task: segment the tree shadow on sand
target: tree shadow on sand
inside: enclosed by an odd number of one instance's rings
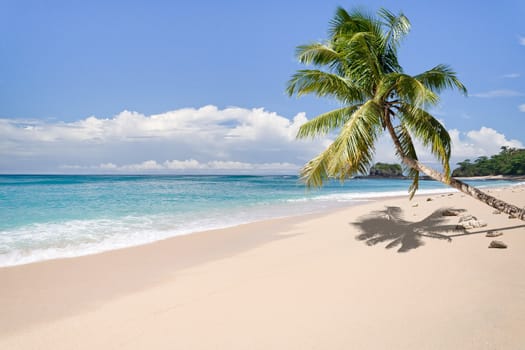
[[[432,238],[449,241],[453,240],[448,236],[443,233],[457,232],[456,225],[446,224],[447,217],[442,215],[443,209],[437,210],[423,220],[416,222],[411,222],[402,218],[402,209],[398,207],[386,207],[385,210],[373,212],[371,215],[364,218],[359,222],[353,223],[356,226],[363,232],[356,237],[357,240],[363,241],[370,246],[386,242],[389,242],[385,248],[390,249],[399,246],[398,252],[406,252],[424,245],[423,238]]]

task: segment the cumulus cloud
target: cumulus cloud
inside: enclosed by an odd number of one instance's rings
[[[167,173],[174,170],[183,173],[211,173],[282,173],[297,172],[299,168],[298,164],[272,162],[274,163],[253,163],[233,161],[219,161],[217,160],[205,162],[200,162],[194,159],[189,159],[185,160],[167,160],[161,163],[154,160],[149,160],[139,163],[118,165],[111,163],[105,163],[93,166],[67,165],[62,165],[60,169],[84,172],[121,173]]]
[[[220,109],[212,105],[200,108],[187,108],[149,116],[135,112],[125,111],[112,118],[103,119],[94,116],[74,122],[47,122],[26,120],[0,119],[0,172],[7,173],[19,172],[106,173],[296,173],[302,165],[326,148],[331,141],[330,136],[313,140],[297,140],[295,136],[299,127],[308,120],[303,112],[290,119],[260,108],[250,109],[235,107]],[[497,153],[501,146],[524,147],[519,140],[510,140],[494,129],[483,127],[481,129],[464,132],[457,130],[450,131],[453,142],[452,164],[465,159]],[[386,134],[377,144],[375,161],[398,162],[390,139]],[[420,160],[432,164],[435,160],[428,150],[416,143]]]
[[[475,159],[481,156],[488,156],[499,153],[502,146],[506,146],[516,148],[524,148],[525,146],[521,141],[513,139],[507,139],[505,135],[491,128],[486,127],[482,127],[478,130],[474,130],[463,132],[456,129],[449,130],[452,143],[451,161],[450,162],[452,168],[454,168],[455,164],[468,158]],[[376,152],[376,160],[386,162],[399,162],[393,151],[394,145],[386,134],[379,140]],[[438,169],[441,167],[428,148],[424,147],[421,143],[415,140],[415,145],[419,160]]]
[[[518,140],[512,139],[507,139],[504,134],[498,132],[492,128],[482,127],[478,130],[474,130],[463,133],[455,129],[449,131],[453,143],[452,154],[456,160],[463,160],[467,158],[476,158],[480,156],[487,156],[495,154],[499,152],[502,146],[506,146],[516,148],[524,148],[523,143]]]
[[[223,169],[230,163],[231,170],[235,166],[246,167],[250,164],[279,164],[289,170],[288,164],[302,165],[326,146],[328,139],[308,140],[296,140],[295,136],[300,126],[308,120],[303,112],[290,119],[260,108],[249,109],[234,107],[219,109],[213,105],[200,108],[187,108],[149,116],[135,112],[124,111],[112,118],[99,118],[92,116],[78,121],[49,123],[38,121],[0,119],[0,171],[51,171],[58,169],[80,170],[85,169],[113,171],[156,171],[190,169]],[[102,164],[95,168],[92,164]]]
[[[469,96],[473,97],[484,98],[490,98],[509,97],[524,96],[525,94],[522,93],[518,91],[511,90],[507,90],[503,89],[504,90],[493,90],[485,92],[470,94]]]

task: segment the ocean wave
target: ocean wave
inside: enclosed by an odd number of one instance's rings
[[[73,220],[60,223],[42,223],[23,226],[15,229],[0,231],[0,266],[9,266],[25,264],[40,261],[61,258],[67,258],[94,254],[112,250],[145,244],[176,236],[213,229],[237,225],[243,221],[224,220],[220,222],[211,218],[184,222],[165,216],[129,217],[118,219],[84,220]]]
[[[226,205],[217,205],[218,201],[208,203],[203,206],[198,202],[193,208],[177,206],[169,207],[170,212],[166,213],[167,208],[163,206],[164,213],[118,216],[110,218],[80,219],[73,219],[61,221],[28,223],[23,225],[5,227],[0,232],[0,266],[8,266],[24,264],[45,260],[74,257],[145,244],[176,236],[209,230],[223,228],[267,219],[300,215],[312,213],[387,197],[408,196],[407,190],[393,189],[386,191],[375,190],[370,186],[368,191],[357,192],[355,188],[350,191],[341,191],[331,188],[329,193],[316,195],[293,192],[283,195],[256,197],[247,202],[230,203]],[[455,189],[443,187],[419,190],[418,194],[429,195],[443,193],[455,192]],[[486,182],[479,187],[492,187],[521,185],[525,183],[502,183]],[[256,193],[267,193],[265,187]],[[113,211],[106,209],[105,217]],[[201,198],[207,198],[203,193]]]
[[[408,191],[371,191],[369,192],[358,192],[336,193],[329,194],[310,197],[305,197],[297,199],[289,199],[286,201],[293,202],[323,201],[355,202],[353,201],[366,201],[380,198],[408,196]],[[457,192],[457,190],[450,188],[445,188],[443,189],[433,189],[419,190],[417,194],[427,195],[443,193]]]

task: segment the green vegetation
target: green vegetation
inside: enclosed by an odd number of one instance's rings
[[[477,158],[473,163],[468,159],[462,162],[456,163],[460,166],[453,171],[453,176],[458,177],[483,176],[496,175],[525,175],[525,149],[517,149],[503,146],[499,154],[494,155],[489,158],[484,156]]]
[[[397,51],[402,40],[410,31],[410,21],[401,13],[396,15],[385,9],[379,10],[376,16],[360,10],[347,11],[339,7],[330,23],[329,38],[323,42],[316,42],[296,47],[298,61],[311,67],[296,72],[288,82],[287,94],[300,96],[310,94],[337,100],[343,106],[320,115],[302,125],[297,134],[298,138],[314,137],[338,131],[334,141],[321,153],[301,168],[301,178],[307,186],[320,186],[329,178],[346,179],[357,173],[366,173],[372,162],[377,141],[383,132],[388,132],[394,144],[396,153],[406,168],[408,176],[414,181],[409,188],[410,196],[414,195],[418,188],[420,172],[457,189],[501,211],[525,220],[525,210],[501,201],[469,185],[451,177],[449,163],[451,148],[451,139],[445,127],[429,113],[427,109],[439,103],[439,93],[446,89],[456,89],[466,95],[468,91],[449,66],[440,64],[422,73],[415,75],[407,75],[399,63]],[[443,174],[419,162],[413,140],[417,140],[427,147],[442,165]]]
[[[328,148],[304,166],[301,172],[302,178],[308,186],[321,186],[326,179],[332,177],[345,179],[356,173],[366,173],[373,158],[376,143],[383,132],[388,132],[393,140],[398,155],[406,166],[408,175],[414,181],[409,190],[412,196],[417,190],[420,170],[428,174],[420,165],[414,145],[414,138],[418,139],[429,148],[443,166],[444,172],[440,180],[448,182],[450,175],[449,163],[451,144],[449,134],[441,123],[425,109],[439,103],[438,93],[445,89],[454,88],[466,94],[466,89],[451,68],[442,64],[420,74],[412,76],[404,73],[398,61],[397,50],[402,40],[410,31],[410,21],[402,14],[396,15],[385,9],[378,10],[377,17],[357,9],[348,13],[344,8],[338,8],[330,24],[328,41],[304,45],[297,47],[297,57],[301,63],[320,68],[299,70],[289,81],[287,90],[290,95],[314,94],[320,97],[334,98],[343,104],[342,108],[327,112],[302,125],[298,133],[298,138],[313,137],[326,134],[335,129],[339,129],[339,134]]]
[[[371,167],[369,173],[370,176],[391,177],[403,177],[403,173],[401,165],[397,164],[393,164],[383,163],[378,162]]]

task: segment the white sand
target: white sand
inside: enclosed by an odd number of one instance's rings
[[[148,245],[79,258],[58,260],[0,269],[0,349],[521,349],[525,342],[525,222],[494,214],[492,209],[468,197],[457,194],[416,197],[411,203],[406,198],[384,200],[318,215],[268,221],[174,238]],[[488,227],[461,232],[452,230],[459,217],[428,216],[445,207],[463,209],[488,223]],[[491,194],[521,206],[525,205],[525,187],[516,187],[503,190],[490,190]],[[508,244],[508,249],[487,249],[492,238],[485,237],[486,232],[493,229],[505,233],[496,239]],[[368,245],[357,237],[364,234],[378,239],[379,243]],[[405,221],[398,220],[392,214],[399,210]],[[385,249],[396,238],[401,245]]]

